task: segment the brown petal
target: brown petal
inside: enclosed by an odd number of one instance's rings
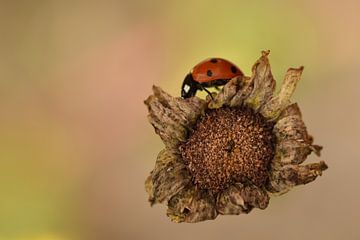
[[[153,126],[157,134],[159,134],[165,145],[169,149],[170,149],[176,153],[178,144],[186,140],[187,131],[196,120],[198,117],[204,110],[206,102],[196,97],[190,98],[189,99],[175,98],[166,93],[159,87],[153,86],[153,90],[154,94],[148,97],[145,101],[145,103],[148,107],[149,112],[148,119]]]
[[[301,67],[297,68],[291,68],[287,71],[286,75],[280,90],[278,94],[270,99],[263,107],[260,111],[263,116],[269,119],[275,120],[280,114],[282,110],[284,110],[290,103],[290,99],[292,95],[295,90],[297,83],[300,79],[303,69],[302,65]]]
[[[322,172],[328,168],[324,161],[317,163],[313,163],[305,165],[286,165],[282,167],[279,171],[272,175],[268,187],[267,185],[267,190],[270,192],[281,194],[285,193],[293,187],[297,185],[306,184],[314,181],[317,177],[322,175]]]
[[[230,102],[231,100],[237,92],[240,84],[242,80],[242,77],[236,77],[232,79],[220,90],[220,91],[214,98],[214,100],[210,101],[208,107],[212,109],[219,108],[224,105],[230,105]]]
[[[154,170],[150,174],[145,183],[145,187],[149,195],[149,200],[152,205],[156,203],[161,203],[170,199],[174,195],[184,188],[190,182],[191,178],[190,174],[183,163],[181,161],[178,156],[173,154],[166,150],[162,150],[158,155]]]
[[[269,202],[269,197],[266,191],[259,188],[253,185],[245,186],[239,183],[229,187],[229,188],[220,193],[217,199],[217,210],[220,214],[227,215],[237,215],[243,213],[249,213],[254,207],[262,209],[266,208]]]
[[[243,213],[247,213],[251,211],[252,207],[244,201],[243,197],[241,195],[240,188],[236,187],[237,186],[232,185],[221,193],[218,196],[216,203],[216,207],[218,212],[223,215],[237,215]]]
[[[283,140],[278,143],[276,147],[277,155],[278,153],[281,157],[280,161],[284,164],[299,164],[303,162],[309,154],[313,151],[313,147],[309,143],[301,142],[300,142],[296,140]]]
[[[298,104],[294,103],[287,106],[281,113],[278,119],[278,121],[275,125],[273,130],[277,138],[276,151],[277,158],[274,160],[280,162],[283,164],[299,164],[303,162],[309,154],[313,151],[319,156],[322,147],[317,145],[312,145],[313,139],[307,132],[306,127],[302,119],[301,113]]]
[[[275,125],[273,130],[277,138],[276,152],[279,157],[277,160],[279,160],[283,163],[299,164],[303,162],[309,154],[313,151],[319,156],[322,147],[317,145],[312,145],[313,139],[307,132],[306,127],[302,119],[301,113],[298,106],[295,102],[294,104],[288,105],[281,113],[276,124]]]
[[[154,95],[158,98],[159,102],[171,109],[176,115],[181,124],[186,125],[192,124],[198,117],[202,112],[205,106],[205,102],[201,99],[196,97],[188,98],[189,99],[175,98],[164,91],[159,87],[153,86]]]
[[[243,197],[246,203],[247,203],[251,206],[256,207],[254,208],[265,209],[268,205],[269,201],[269,197],[266,191],[254,185],[248,185],[250,186],[245,186],[245,187],[241,189],[241,194]]]
[[[301,116],[297,115],[291,115],[278,120],[274,127],[274,133],[276,134],[278,141],[287,140],[297,140],[301,142],[306,142],[307,144],[310,140],[304,123],[302,120]]]
[[[189,188],[184,189],[174,196],[169,200],[168,205],[167,216],[173,221],[178,223],[183,222],[193,223],[202,221],[215,219],[217,217],[217,213],[215,207],[215,200],[212,194],[206,191],[197,189],[196,187],[189,183]]]
[[[250,95],[245,101],[246,104],[256,110],[263,106],[271,98],[272,98],[276,83],[272,75],[269,61],[267,57],[271,51],[262,51],[262,55],[259,59],[254,65],[252,69],[253,74],[251,78],[254,83],[253,90]]]
[[[149,195],[149,199],[148,199],[152,206],[154,203],[154,189],[152,179],[152,175],[151,177],[152,171],[149,176],[146,178],[145,183],[145,189],[146,191]]]
[[[239,85],[236,93],[230,101],[230,107],[236,107],[242,105],[243,101],[250,95],[253,89],[254,85],[254,79],[249,77],[243,76],[240,82],[238,82]]]

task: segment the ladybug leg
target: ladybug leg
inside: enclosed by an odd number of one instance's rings
[[[214,86],[215,89],[219,91],[220,90],[219,86]]]
[[[212,99],[213,101],[214,99],[210,91],[206,89],[203,85],[199,84],[199,87],[197,87],[201,90],[204,90],[207,94],[208,92],[208,96],[209,94]]]

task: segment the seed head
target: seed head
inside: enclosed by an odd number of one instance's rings
[[[200,118],[195,127],[193,132],[185,143],[180,146],[180,151],[184,161],[193,176],[193,182],[202,189],[207,189],[216,192],[223,190],[228,187],[231,183],[238,182],[245,184],[251,183],[260,187],[264,185],[268,178],[268,172],[269,164],[274,156],[274,147],[275,137],[272,132],[273,124],[267,122],[261,114],[255,112],[251,109],[246,107],[230,108],[226,107],[212,110],[208,110],[204,116]]]

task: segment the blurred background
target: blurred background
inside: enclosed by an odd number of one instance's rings
[[[162,1],[158,0],[102,1],[0,0],[0,240],[13,240],[162,239],[360,239],[359,144],[360,140],[359,81],[360,5],[359,1],[262,1],[225,0],[219,1]],[[249,76],[253,64],[265,49],[271,49],[270,59],[275,78],[280,84],[288,67],[306,66],[294,98],[300,104],[305,122],[316,143],[325,146],[321,158],[310,157],[309,162],[324,159],[330,168],[316,181],[304,187],[298,187],[282,197],[272,198],[266,211],[255,210],[249,215],[219,217],[215,220],[196,224],[173,224],[166,218],[164,206],[149,207],[143,183],[154,164],[157,154],[164,146],[146,119],[147,112],[143,100],[150,94],[153,83],[174,95],[179,96],[181,82],[192,66],[207,57],[222,57],[233,61]]]

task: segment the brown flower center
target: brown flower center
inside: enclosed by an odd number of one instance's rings
[[[238,182],[260,186],[264,185],[268,178],[268,167],[270,162],[274,156],[275,137],[272,132],[273,124],[267,122],[265,118],[260,114],[255,112],[249,108],[244,107],[240,108],[221,108],[213,110],[208,110],[198,121],[195,126],[193,131],[186,142],[180,146],[180,151],[183,159],[193,177],[194,183],[203,189],[208,189],[214,192],[218,192],[228,187],[231,183]]]

